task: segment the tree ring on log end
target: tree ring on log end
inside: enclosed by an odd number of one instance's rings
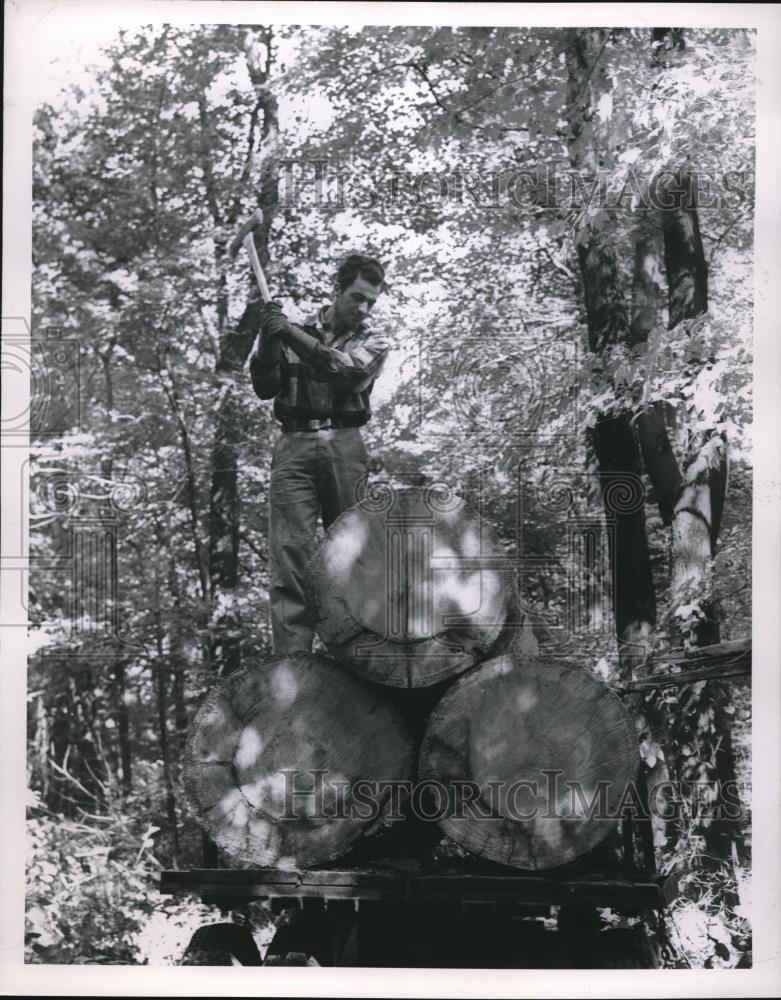
[[[197,819],[215,842],[239,859],[252,864],[285,868],[306,867],[341,856],[382,817],[385,799],[368,792],[355,789],[362,782],[381,787],[383,783],[409,780],[412,764],[412,739],[399,712],[387,702],[382,691],[368,686],[324,656],[300,653],[275,657],[221,679],[209,693],[191,725],[185,753],[184,781],[189,803]]]
[[[419,778],[441,783],[446,806],[439,820],[442,830],[457,843],[484,858],[522,869],[541,870],[564,864],[594,848],[615,828],[623,803],[637,802],[634,785],[639,759],[634,726],[620,699],[602,682],[579,667],[551,660],[532,660],[522,665],[508,654],[489,661],[459,678],[432,711],[420,751]]]
[[[497,562],[498,548],[489,528],[459,496],[445,494],[438,483],[436,490],[417,487],[395,490],[393,504],[383,506],[359,504],[345,512],[331,525],[310,566],[309,597],[317,632],[332,654],[372,681],[395,687],[429,686],[462,672],[490,654],[506,620],[513,590],[514,568]]]

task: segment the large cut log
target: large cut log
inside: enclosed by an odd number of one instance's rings
[[[638,805],[633,784],[639,757],[633,725],[620,700],[606,685],[581,668],[551,660],[531,660],[523,665],[509,655],[490,660],[457,680],[433,710],[419,755],[420,788],[429,787],[432,802],[426,807],[454,841],[482,857],[521,869],[540,870],[564,864],[591,850],[614,829],[623,803]]]
[[[365,678],[394,687],[425,687],[460,673],[486,657],[499,636],[511,601],[513,564],[500,558],[491,530],[461,498],[431,488],[379,489],[370,492],[367,499],[346,512],[331,526],[311,565],[310,596],[317,631],[328,649]]]
[[[412,761],[412,740],[403,721],[381,690],[373,689],[323,656],[298,653],[272,658],[226,677],[211,690],[190,728],[185,754],[184,781],[188,799],[197,819],[217,844],[245,863],[284,868],[306,867],[341,856],[364,834],[382,821],[387,805],[383,784],[410,780]]]

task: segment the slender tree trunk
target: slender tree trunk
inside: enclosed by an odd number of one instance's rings
[[[169,562],[168,587],[173,599],[173,614],[169,629],[169,645],[171,652],[170,659],[172,678],[172,692],[173,698],[177,756],[183,751],[187,735],[188,719],[185,694],[186,686],[186,666],[184,652],[182,646],[182,603],[174,553],[169,548]],[[170,539],[170,528],[168,533]]]
[[[172,851],[172,863],[175,868],[178,864],[179,844],[175,794],[169,740],[167,711],[167,668],[168,656],[165,649],[164,634],[162,619],[162,593],[158,564],[155,560],[154,570],[155,600],[154,620],[155,624],[156,660],[153,664],[153,680],[156,697],[159,747],[162,761],[167,819],[171,835]],[[158,523],[157,528],[158,545],[162,549],[162,534]]]
[[[99,776],[100,764],[98,742],[95,735],[93,695],[95,684],[91,670],[82,671],[77,669],[69,679],[71,706],[71,746],[75,747],[77,752],[72,761],[71,771],[93,800],[87,805],[90,809],[96,802],[105,803],[104,787]]]
[[[50,769],[48,757],[50,751],[49,722],[46,703],[42,694],[38,694],[35,700],[35,730],[33,744],[35,748],[35,759],[37,766],[42,801],[48,803],[49,799]]]
[[[121,778],[121,787],[123,795],[128,796],[132,790],[132,754],[130,740],[129,713],[126,698],[126,663],[121,657],[115,661],[114,670],[114,695]]]
[[[130,742],[130,731],[128,705],[126,699],[126,660],[119,652],[114,662],[113,677],[113,700],[117,734],[120,787],[124,797],[132,792],[132,754]],[[114,407],[114,399],[111,358],[116,341],[114,337],[109,343],[107,350],[99,355],[102,364],[106,397],[106,406],[109,413]],[[111,454],[106,452],[101,458],[101,475],[104,480],[111,481],[113,477],[113,464]]]
[[[181,410],[178,388],[166,346],[164,368],[161,360],[157,361],[159,378],[178,428],[185,469],[185,477],[190,529],[199,584],[201,601],[197,623],[204,630],[209,616],[210,601],[206,561],[201,540],[201,531],[198,512],[197,485],[189,431]],[[201,646],[207,668],[212,668],[214,662],[212,654],[211,643],[206,639],[201,639]]]
[[[218,595],[222,598],[216,625],[214,658],[222,674],[229,674],[241,666],[240,624],[233,609],[239,584],[238,575],[241,507],[238,489],[238,456],[243,437],[244,388],[236,388],[235,382],[250,352],[258,327],[258,305],[256,300],[249,304],[235,332],[228,328],[226,311],[219,333],[220,353],[216,370],[222,381],[216,416],[210,497],[209,568],[209,590],[212,603]],[[247,164],[258,152],[253,149],[259,117],[263,121],[259,131],[261,164],[258,191],[264,222],[254,239],[262,266],[269,266],[268,233],[278,207],[278,112],[276,97],[270,86],[270,73],[273,61],[271,29],[261,28],[257,30],[248,29],[245,38],[245,52],[248,70],[257,95],[257,104],[249,125]],[[238,196],[228,214],[228,220],[236,224],[241,203]],[[217,272],[224,283],[222,248],[217,248]],[[216,199],[211,199],[212,211],[218,221]],[[218,302],[223,295],[222,284],[218,290]]]

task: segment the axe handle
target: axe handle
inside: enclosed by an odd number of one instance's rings
[[[244,238],[243,243],[249,255],[250,260],[264,304],[271,301],[271,295],[257,254],[252,231]]]

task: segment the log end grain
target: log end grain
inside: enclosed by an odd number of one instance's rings
[[[485,858],[522,869],[541,870],[562,865],[591,850],[615,828],[619,809],[637,772],[639,756],[633,725],[620,700],[600,681],[579,667],[552,660],[533,659],[524,664],[507,654],[485,663],[458,679],[432,712],[420,752],[419,778],[441,784],[448,805],[439,825],[456,843]]]
[[[386,506],[358,505],[345,512],[330,528],[310,567],[310,601],[318,634],[333,655],[349,663],[356,672],[371,681],[395,687],[426,687],[459,674],[487,656],[497,641],[511,605],[514,567],[497,565],[498,547],[489,527],[460,497],[437,498],[432,488],[390,490]]]
[[[272,658],[226,677],[211,690],[191,726],[185,754],[184,779],[187,796],[195,817],[217,844],[242,861],[285,868],[307,867],[343,855],[377,818],[354,806],[356,782],[389,782],[409,779],[412,765],[412,739],[400,714],[384,697],[325,657],[303,653]]]

